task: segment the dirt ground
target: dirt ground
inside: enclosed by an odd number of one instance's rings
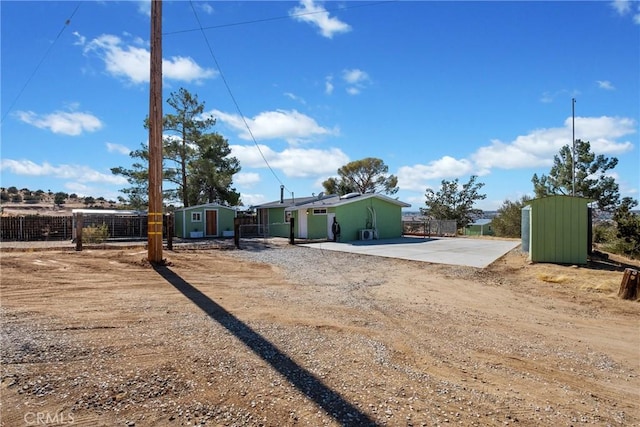
[[[433,426],[437,425],[518,426],[640,426],[640,304],[616,297],[625,267],[610,261],[583,267],[530,263],[515,249],[484,270],[322,251],[285,245],[254,250],[255,259],[276,259],[280,262],[253,262],[240,251],[212,249],[163,251],[169,265],[155,268],[145,262],[145,248],[72,251],[0,251],[2,336],[1,347],[1,425],[163,426],[178,425],[246,426]]]

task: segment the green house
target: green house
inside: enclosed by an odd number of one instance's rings
[[[592,200],[579,197],[556,195],[532,200],[522,210],[522,250],[529,253],[529,257],[532,262],[545,262],[565,264],[586,264],[590,247],[590,240],[589,233],[591,220],[588,205]]]
[[[478,236],[490,236],[494,234],[492,226],[492,219],[486,218],[478,219],[465,227],[465,235]]]
[[[402,209],[411,205],[380,194],[371,194],[351,193],[343,196],[333,195],[323,195],[293,199],[282,199],[278,201],[256,206],[259,225],[265,230],[265,234],[270,236],[285,237],[290,237],[290,220],[294,219],[294,237],[300,239],[320,240],[324,239],[333,240],[332,225],[335,218],[341,226],[340,241],[383,239],[401,237],[403,233],[402,218]]]
[[[176,237],[185,238],[224,237],[233,237],[234,223],[234,219],[236,216],[236,209],[214,203],[206,204],[177,209],[174,215],[174,232]]]

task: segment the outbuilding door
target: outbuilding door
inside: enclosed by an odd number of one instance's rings
[[[206,210],[205,212],[206,218],[205,223],[206,221],[206,231],[205,235],[210,236],[217,236],[218,234],[217,227],[217,210]]]

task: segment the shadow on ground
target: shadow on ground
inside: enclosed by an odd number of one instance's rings
[[[189,299],[212,319],[224,327],[258,356],[268,363],[292,384],[343,426],[375,426],[379,425],[366,414],[349,402],[337,392],[331,389],[310,372],[299,365],[277,347],[199,290],[186,281],[168,267],[160,264],[153,267],[158,274]]]

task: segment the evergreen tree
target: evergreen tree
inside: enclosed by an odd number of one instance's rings
[[[343,195],[351,192],[368,193],[383,193],[390,195],[397,193],[398,189],[396,176],[388,174],[388,167],[381,159],[373,158],[365,158],[365,159],[354,161],[347,164],[338,169],[339,178],[332,177],[323,182],[323,186],[328,194],[336,194]]]
[[[163,119],[165,132],[169,134],[163,140],[163,158],[176,165],[171,178],[164,178],[173,182],[179,187],[180,199],[185,207],[189,207],[189,193],[188,164],[196,158],[198,151],[198,145],[204,132],[215,124],[215,118],[201,118],[204,111],[204,103],[199,103],[197,95],[190,94],[185,88],[180,88],[178,92],[172,92],[167,102],[175,110],[175,114],[166,114]]]
[[[231,151],[227,140],[217,133],[204,135],[197,143],[197,152],[194,160],[189,163],[189,205],[194,205],[206,203],[216,203],[234,206],[239,205],[240,195],[231,187],[234,175],[241,170],[238,159],[230,156]]]
[[[575,145],[576,149],[575,174],[575,196],[594,200],[597,204],[599,209],[612,212],[620,203],[619,187],[612,176],[606,172],[614,169],[618,162],[618,158],[608,158],[602,155],[596,155],[590,151],[590,142],[577,140]],[[538,177],[535,173],[532,180],[536,197],[544,197],[550,195],[573,195],[573,187],[574,183],[573,174],[572,147],[566,145],[560,149],[559,155],[554,156],[554,163],[548,175]]]
[[[455,220],[458,228],[464,228],[476,218],[482,214],[482,210],[473,208],[476,201],[485,199],[487,194],[480,194],[479,191],[484,185],[484,183],[476,183],[477,176],[471,176],[468,183],[464,184],[460,187],[458,178],[452,181],[442,180],[440,189],[436,192],[431,189],[426,189],[426,208],[421,208],[421,213],[434,219],[445,220]]]
[[[625,196],[613,216],[617,229],[617,237],[623,241],[622,246],[622,253],[633,258],[640,258],[640,216],[632,212],[633,207],[638,205],[637,200]]]
[[[180,89],[177,93],[173,93],[167,102],[175,109],[175,114],[167,114],[164,118],[165,133],[163,140],[163,199],[169,201],[177,201],[186,207],[196,204],[213,201],[234,206],[238,204],[240,196],[231,186],[233,175],[241,169],[237,158],[229,157],[230,149],[227,140],[217,133],[205,133],[215,122],[214,118],[201,118],[205,104],[199,102],[197,96],[192,95],[184,89]],[[149,150],[147,144],[141,144],[141,148],[129,154],[135,160],[131,168],[117,167],[111,169],[114,174],[124,176],[132,187],[120,190],[128,196],[127,202],[132,208],[143,209],[148,205],[148,178]],[[148,128],[148,118],[144,126]]]

